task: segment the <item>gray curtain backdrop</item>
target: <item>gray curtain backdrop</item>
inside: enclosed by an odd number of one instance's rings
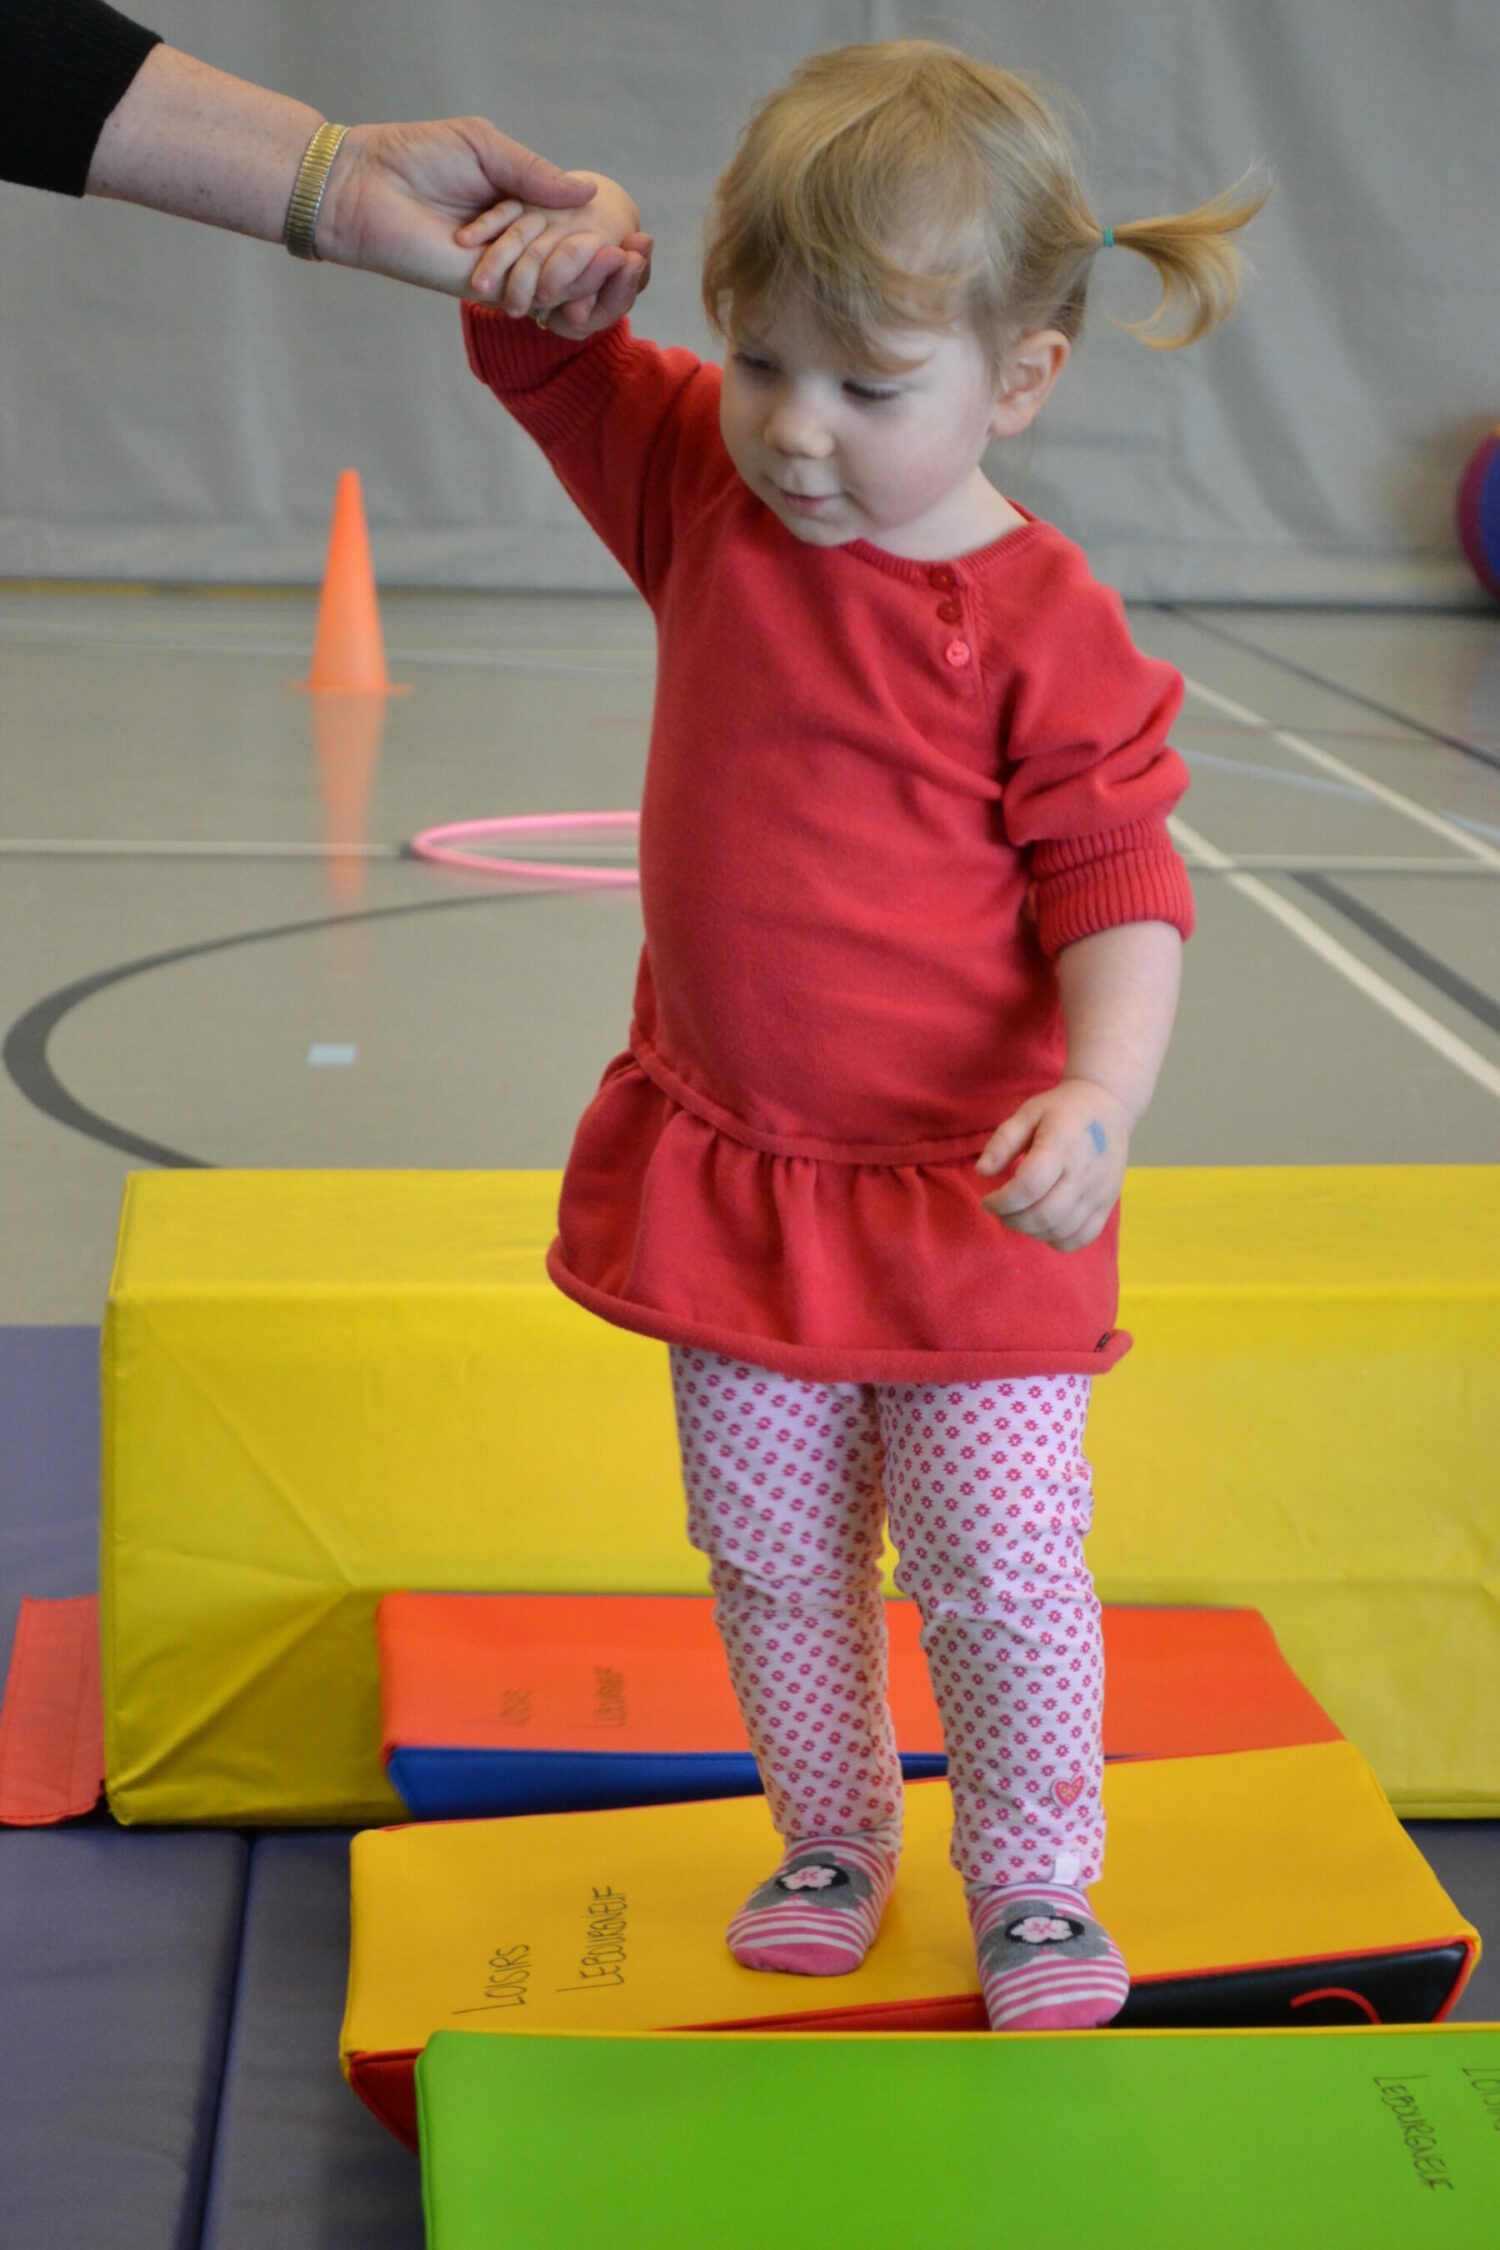
[[[656,276],[637,323],[656,339],[709,348],[696,293],[702,211],[749,106],[808,51],[854,39],[934,35],[1064,84],[1084,107],[1094,207],[1105,221],[1191,205],[1260,161],[1277,184],[1252,240],[1257,277],[1230,326],[1190,351],[1158,356],[1110,327],[1153,303],[1150,269],[1122,251],[1100,257],[1084,343],[1036,430],[991,458],[996,482],[1084,542],[1099,574],[1139,597],[1452,605],[1481,599],[1455,543],[1452,500],[1464,459],[1500,417],[1500,0],[982,0],[963,14],[848,0],[382,0],[138,0],[144,20],[202,59],[306,99],[341,121],[481,112],[559,161],[585,163],[629,183],[658,242]],[[597,590],[624,584],[530,448],[467,372],[453,303],[380,280],[294,263],[281,250],[126,207],[60,199],[0,186],[0,576],[230,582],[316,582],[337,471],[360,470],[383,585]]]

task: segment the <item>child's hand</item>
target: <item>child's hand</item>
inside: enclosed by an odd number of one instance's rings
[[[511,316],[559,314],[562,333],[584,336],[621,318],[648,280],[652,239],[641,232],[638,208],[620,185],[594,173],[577,175],[595,182],[595,198],[580,208],[559,211],[506,199],[468,221],[454,236],[460,246],[481,250],[468,281],[471,296],[498,304]]]
[[[1081,1249],[1098,1237],[1121,1191],[1132,1118],[1118,1098],[1102,1086],[1081,1078],[1068,1078],[1021,1104],[997,1130],[976,1162],[981,1175],[997,1175],[1021,1156],[1014,1172],[1002,1187],[982,1198],[983,1206],[1010,1227],[1065,1252]]]

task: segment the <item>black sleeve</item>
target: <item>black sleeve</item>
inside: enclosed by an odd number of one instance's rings
[[[103,124],[160,38],[97,0],[0,0],[0,178],[80,197]]]

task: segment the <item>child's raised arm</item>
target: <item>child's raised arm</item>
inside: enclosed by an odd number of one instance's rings
[[[639,209],[621,185],[603,176],[583,171],[575,176],[594,182],[595,198],[579,209],[563,211],[506,200],[468,221],[455,235],[460,246],[481,251],[469,278],[469,294],[516,317],[541,318],[559,312],[563,332],[579,338],[619,320],[648,280],[653,238],[641,231]]]

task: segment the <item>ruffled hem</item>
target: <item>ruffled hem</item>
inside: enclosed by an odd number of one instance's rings
[[[1103,1374],[1129,1349],[1130,1335],[1115,1327],[1117,1211],[1094,1245],[1067,1255],[1006,1230],[982,1206],[972,1159],[882,1164],[778,1154],[749,1145],[675,1101],[627,1053],[612,1063],[578,1130],[563,1186],[558,1235],[548,1255],[549,1273],[564,1294],[619,1327],[665,1341],[693,1345],[806,1380],[829,1382],[979,1381],[1058,1373]]]

